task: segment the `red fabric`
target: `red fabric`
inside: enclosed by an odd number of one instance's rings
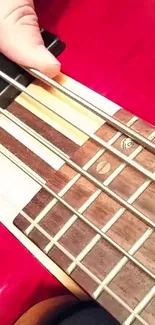
[[[10,232],[0,223],[0,325],[13,325],[16,320],[21,315],[29,308],[33,305],[42,300],[51,297],[57,296],[66,293],[67,291],[33,256],[20,244],[18,240],[14,238]]]
[[[100,93],[151,123],[155,124],[155,38],[154,34],[155,28],[155,0],[95,0],[39,0],[37,3],[37,8],[39,15],[40,25],[49,30],[56,33],[67,43],[67,49],[61,57],[62,67],[63,71],[74,78]]]
[[[64,72],[82,83],[95,90],[150,122],[155,124],[155,87],[154,83],[155,75],[155,39],[154,35],[155,27],[155,0],[106,0],[38,0],[36,4],[41,26],[52,32],[57,34],[67,43],[67,48],[60,58],[62,63],[62,68]],[[58,281],[48,273],[30,253],[0,224],[0,258],[1,262],[0,269],[0,321],[1,325],[12,325],[16,318],[21,314],[30,306],[38,301],[51,296],[57,295],[65,291]]]

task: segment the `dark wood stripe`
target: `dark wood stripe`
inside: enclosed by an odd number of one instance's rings
[[[105,193],[101,193],[96,199],[84,213],[84,214],[87,218],[89,220],[94,223],[97,227],[102,228],[115,214],[115,213],[119,210],[120,206],[117,202],[112,199],[107,195]]]
[[[153,280],[137,267],[130,262],[129,261],[119,273],[114,280],[110,283],[109,288],[113,290],[123,301],[127,303],[130,307],[135,308],[136,306],[145,296],[154,285],[154,280]]]
[[[43,188],[41,188],[41,189],[34,197],[26,206],[23,210],[27,215],[33,219],[35,219],[39,214],[48,204],[52,199],[53,198],[50,193],[49,193]]]
[[[154,126],[148,123],[141,119],[138,119],[131,127],[131,129],[133,129],[138,133],[144,136],[144,137],[148,137],[155,129]],[[123,109],[121,109],[115,113],[114,117],[118,120],[124,124],[128,124],[127,123],[134,115],[127,111]]]
[[[131,307],[134,309],[154,285],[154,281],[147,275],[131,262],[128,261],[126,265],[121,269],[109,285],[109,288]],[[80,262],[102,281],[117,264],[123,258],[123,254],[116,249],[103,239],[100,239],[87,255]],[[146,224],[139,220],[127,210],[111,227],[107,233],[116,243],[128,251],[145,232],[149,228]],[[75,221],[59,240],[60,244],[75,257],[89,244],[96,234],[93,230],[82,221],[75,217]],[[103,192],[89,207],[84,213],[85,217],[100,228],[113,218],[116,212],[120,209],[121,206]],[[123,198],[127,199],[148,179],[131,167],[126,167],[109,186],[111,188]],[[73,215],[69,210],[59,203],[54,206],[39,223],[44,230],[53,237],[59,232],[65,224]],[[71,205],[78,209],[96,192],[97,188],[82,176],[67,192],[63,197]],[[88,171],[102,182],[121,164],[121,160],[106,151],[93,165]],[[122,323],[131,314],[105,291],[98,298],[98,302],[107,309]],[[136,201],[134,205],[140,210],[154,220],[155,212],[154,202],[155,192],[155,185],[151,184],[148,188]],[[153,272],[155,265],[154,255],[155,251],[154,246],[154,234],[142,246],[135,255],[137,259]],[[72,156],[75,162],[82,166],[102,148],[89,139],[84,145],[77,150]],[[52,186],[57,192],[67,184],[77,173],[65,165],[60,170],[52,174]],[[97,287],[96,282],[82,270],[77,266],[71,274],[71,277],[91,295]],[[54,245],[48,253],[48,256],[66,272],[72,261]],[[35,227],[28,237],[43,250],[50,241],[46,238]],[[136,142],[126,147],[122,146],[122,142],[126,141],[126,136],[122,136],[115,142],[114,146],[129,156],[137,147]],[[43,194],[38,198],[31,201],[31,211],[36,215],[48,202]],[[108,141],[117,131],[105,124],[98,130],[97,134]],[[124,123],[128,122],[133,115],[121,110],[116,113],[116,117]],[[153,303],[148,311],[143,312],[148,321],[153,313]],[[148,157],[145,150],[141,153],[141,161],[145,161]],[[153,129],[142,131],[143,135],[149,134]],[[106,163],[110,163],[110,170],[108,170]],[[140,121],[134,127],[138,129]],[[151,164],[153,158],[151,155],[149,164]],[[153,316],[153,323],[154,325],[155,316]]]
[[[72,272],[71,277],[78,285],[79,283],[81,287],[82,285],[82,287],[88,294],[92,295],[95,290],[97,289],[97,285],[95,281],[91,279],[91,277],[78,267]]]
[[[44,179],[46,180],[50,177],[52,177],[55,170],[41,159],[35,154],[25,146],[12,136],[4,130],[0,128],[0,132],[1,144],[5,147],[12,153],[29,167],[35,172],[39,175]]]
[[[81,178],[73,185],[72,185],[71,189],[67,191],[67,192],[63,197],[63,199],[73,206],[75,209],[79,209],[89,198],[97,189],[92,183],[83,177],[79,177]]]
[[[109,294],[105,291],[104,291],[98,299],[98,301],[102,306],[110,312],[112,316],[113,316],[122,324],[130,315],[130,314],[125,307],[124,307],[119,303]]]
[[[130,213],[131,212],[126,211],[113,225],[109,230],[107,233],[115,242],[127,251],[133,246],[136,242],[145,232],[148,228],[148,226]],[[147,266],[145,262],[144,265],[146,265]]]
[[[113,181],[109,186],[110,190],[111,189],[120,196],[125,199],[129,199],[130,196],[134,194],[137,189],[148,179],[136,170],[131,167],[126,167]]]
[[[152,183],[140,196],[134,203],[133,205],[152,220],[155,221],[155,183]]]
[[[50,235],[54,236],[64,225],[73,215],[73,213],[71,212],[61,204],[59,203],[58,202],[44,218],[40,223],[40,224]],[[63,199],[76,209],[77,209],[83,205],[90,196],[97,189],[92,184],[83,178],[81,177],[71,188],[63,197]],[[80,229],[80,225],[77,221],[71,228],[71,235],[69,230],[63,237],[64,237],[64,245],[67,244],[67,248],[68,250],[68,243],[67,243],[65,237],[70,242],[74,237],[74,242],[73,242],[69,244],[72,248],[72,250],[73,250],[77,249],[79,252],[81,244],[79,240],[79,244],[78,246],[78,241],[81,236],[83,236],[80,234],[81,230],[83,235],[83,229],[82,227],[91,235],[93,234],[92,233],[91,229],[87,230],[88,228],[83,225],[83,222]],[[74,232],[73,237],[72,235],[72,231]],[[71,236],[70,241],[68,237],[69,236],[70,237]]]
[[[154,286],[154,281],[129,261],[108,286],[110,289],[132,308],[135,308],[137,304],[141,301],[148,292]],[[104,240],[100,240],[98,243],[84,259],[82,262],[87,268],[102,280],[122,258],[122,254],[113,248]],[[98,297],[98,302],[122,323],[129,315],[129,312],[105,291]],[[97,288],[97,284],[83,271],[78,267],[72,272],[71,276],[79,285],[91,295]],[[71,263],[71,260],[55,246],[48,253],[49,258],[50,258],[66,272],[68,267]],[[35,228],[30,234],[29,237],[37,246],[43,250],[49,242],[47,238]],[[144,313],[148,320],[154,314],[153,302],[148,310],[149,311]],[[81,237],[78,237],[79,234],[73,232],[72,235],[75,236],[72,240],[74,246],[77,238],[81,239]],[[85,230],[82,235],[82,240],[85,235]]]
[[[138,132],[140,134],[147,138],[155,129],[155,127],[152,125],[140,119],[138,119],[131,128]]]
[[[123,109],[119,109],[114,115],[115,118],[124,124],[127,124],[128,123],[130,119],[134,117],[134,115],[128,111]]]
[[[155,321],[155,297],[146,307],[142,313],[140,314],[144,319],[145,320],[151,325],[154,325]]]
[[[42,251],[50,241],[49,242],[49,238],[48,240],[47,237],[42,234],[38,229],[34,228],[31,232],[28,237],[32,240],[32,242],[36,244]]]
[[[154,154],[153,154],[147,150],[145,149],[134,159],[144,167],[152,172],[155,172],[155,158]]]
[[[152,234],[152,235],[143,245],[138,251],[135,255],[137,259],[143,263],[149,269],[155,274],[155,233]]]
[[[76,256],[82,251],[87,244],[88,243],[93,239],[96,234],[94,230],[93,230],[82,221],[78,219],[78,220],[74,222],[74,223],[69,229],[63,236],[60,240],[59,242],[73,255]]]
[[[58,192],[63,188],[74,175],[76,175],[76,172],[74,171],[69,167],[65,165],[57,172],[50,166],[26,147],[8,133],[4,130],[0,128],[0,134],[1,144],[28,166],[35,172],[39,175],[46,181],[48,186],[55,191]]]
[[[49,251],[48,255],[49,257],[49,258],[55,262],[60,268],[66,271],[68,267],[71,263],[71,259],[67,256],[55,246]]]
[[[70,218],[72,216],[72,212],[70,211],[60,203],[57,203],[46,215],[39,223],[39,224],[47,233],[53,237],[58,233],[64,225]]]
[[[87,140],[85,144],[78,149],[72,157],[73,160],[79,165],[83,167],[91,158],[93,158],[96,153],[101,149],[103,149],[103,147],[99,144],[90,139],[88,140]],[[108,141],[117,133],[117,131],[105,123],[96,133],[100,138],[105,140]]]
[[[34,130],[50,142],[70,156],[80,147],[77,144],[69,139],[52,127],[50,126],[45,122],[29,111],[15,101],[6,109],[9,111]]]
[[[15,219],[14,223],[17,228],[23,232],[25,232],[26,229],[30,226],[30,222],[26,219],[20,214],[15,218]]]
[[[100,279],[103,280],[113,268],[120,260],[123,256],[120,252],[113,247],[106,241],[104,239],[100,239],[98,242],[87,255],[83,260],[83,264],[94,274]]]

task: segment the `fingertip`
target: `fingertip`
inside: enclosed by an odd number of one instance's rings
[[[41,72],[42,73],[46,75],[51,78],[53,78],[59,73],[61,69],[61,65],[59,61],[55,58],[53,54],[52,54],[44,47],[39,47],[36,53],[37,58],[34,69],[35,68]]]
[[[48,65],[43,66],[40,68],[40,72],[41,72],[50,78],[53,78],[59,74],[61,70],[61,64],[59,63],[54,64],[52,63],[53,64],[46,66]]]

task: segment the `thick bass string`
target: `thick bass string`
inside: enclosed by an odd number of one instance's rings
[[[154,270],[155,266],[154,253],[154,206],[155,188],[154,179],[155,161],[153,152],[155,132],[154,127],[145,123],[113,103],[111,111],[112,119],[115,123],[115,127],[95,114],[53,88],[39,82],[35,82],[27,88],[27,94],[22,94],[9,106],[5,112],[1,110],[0,121],[1,153],[38,182],[41,188],[31,201],[20,212],[8,227],[14,232],[18,231],[23,234],[21,241],[27,242],[30,248],[36,255],[35,245],[40,253],[40,261],[48,268],[48,261],[52,260],[93,298],[106,308],[123,324],[154,324],[155,317],[154,312],[155,277]],[[62,74],[57,81],[65,87],[76,89],[77,93],[89,93],[90,98],[98,98],[98,102],[103,98],[87,89]],[[144,146],[133,140],[121,132],[118,126],[119,123],[140,136],[140,139],[145,139]],[[35,98],[40,96],[39,103],[28,97],[29,92],[33,93]],[[103,100],[103,112],[107,113],[109,102]],[[50,104],[50,111],[44,102]],[[152,143],[148,150],[146,143]],[[88,132],[84,132],[84,124]],[[33,173],[42,179],[37,178]]]

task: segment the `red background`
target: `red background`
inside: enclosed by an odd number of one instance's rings
[[[82,83],[95,90],[139,116],[155,125],[155,87],[154,83],[155,77],[155,39],[154,35],[155,27],[155,0],[114,0],[38,0],[36,6],[41,26],[50,31],[54,32],[66,42],[67,48],[60,58],[63,72],[71,76]],[[59,282],[52,277],[26,249],[0,224],[0,319],[1,325],[12,325],[15,320],[28,308],[35,303],[45,298],[61,294],[65,292]]]

